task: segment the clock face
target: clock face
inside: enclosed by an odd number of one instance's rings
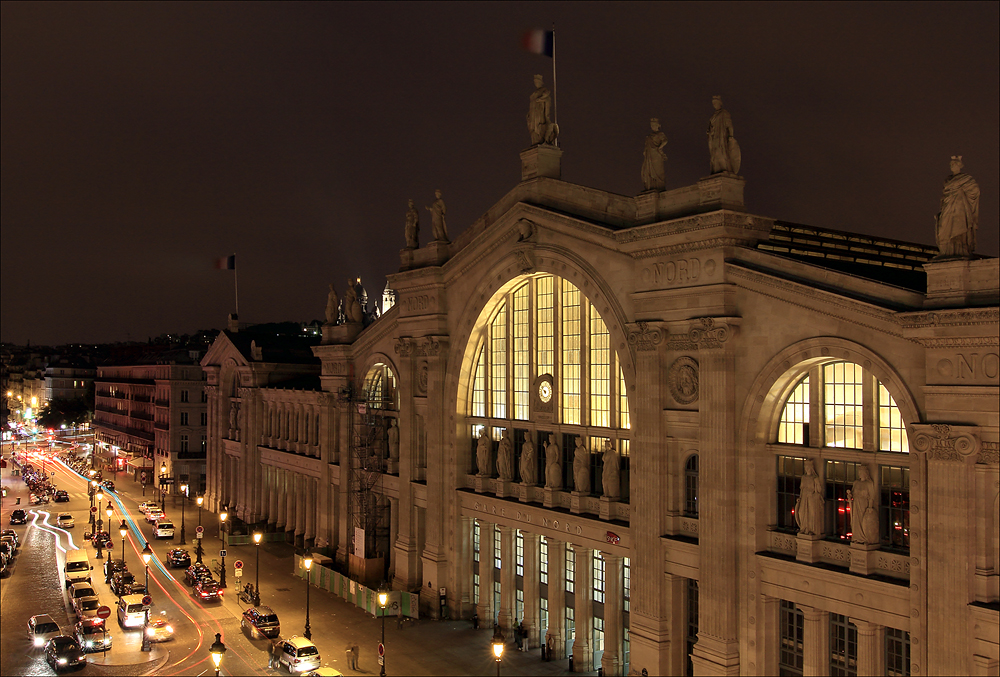
[[[552,396],[552,387],[550,383],[546,381],[542,381],[544,382],[540,383],[538,392],[541,402],[547,403],[551,400]]]

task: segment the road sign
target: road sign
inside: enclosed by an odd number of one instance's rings
[[[199,534],[199,535],[204,533],[204,527],[200,525],[196,527],[196,533]]]
[[[97,612],[97,616],[102,619],[106,619],[110,617],[111,613],[110,607],[106,606],[100,606]]]
[[[147,481],[147,474],[144,470],[140,475],[141,479],[141,482],[144,483]]]
[[[241,560],[236,560],[233,565],[236,570],[240,570],[243,568],[244,564]]]
[[[220,550],[220,557],[225,557],[227,556],[227,552],[224,548],[223,550]]]
[[[380,642],[378,645],[378,654],[380,657],[384,656],[385,651],[384,646],[384,644]]]
[[[234,572],[234,576],[237,578],[241,578],[243,574],[243,570],[241,569],[236,569]]]
[[[378,665],[383,666],[384,664],[384,657],[382,656],[378,656]]]
[[[196,534],[196,538],[198,539],[202,539],[204,535],[203,532],[197,532]]]
[[[143,605],[148,606],[152,603],[152,599],[150,595],[145,595],[142,599],[142,601]]]
[[[92,506],[89,510],[93,513],[97,513],[98,512],[98,508],[96,506]]]

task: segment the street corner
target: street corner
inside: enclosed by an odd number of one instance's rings
[[[154,644],[149,652],[144,652],[140,650],[116,651],[112,650],[105,654],[101,653],[89,654],[87,660],[89,664],[101,669],[102,674],[127,674],[142,675],[155,673],[169,658],[170,652],[167,647]]]

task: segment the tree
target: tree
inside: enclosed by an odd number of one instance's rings
[[[84,398],[65,399],[57,398],[49,402],[41,411],[37,419],[38,425],[45,428],[59,428],[63,425],[70,426],[76,426],[88,420],[91,416],[91,412]]]

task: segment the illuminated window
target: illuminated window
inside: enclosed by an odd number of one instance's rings
[[[886,451],[908,453],[908,441],[905,426],[896,403],[885,386],[880,383],[878,385],[879,401],[879,427],[880,451]]]
[[[623,561],[623,610],[627,612],[630,610],[630,558],[624,556]]]
[[[825,441],[826,446],[859,449],[863,448],[863,391],[862,368],[856,364],[844,362],[836,362],[824,366],[824,404],[826,436]]]
[[[808,375],[795,387],[785,404],[779,424],[778,443],[799,444],[808,444],[809,406],[809,380]]]
[[[826,520],[826,530],[829,537],[845,541],[850,539],[852,531],[851,509],[847,494],[857,479],[859,464],[851,462],[827,460],[825,470],[826,490],[825,494],[827,515]]]
[[[496,418],[506,418],[507,406],[507,329],[506,322],[507,318],[506,305],[502,305],[491,324],[490,332],[491,342],[491,357],[490,364],[492,416]]]
[[[581,424],[581,395],[581,309],[580,290],[567,281],[562,281],[562,422],[566,424]]]
[[[502,568],[502,555],[501,550],[502,542],[500,529],[495,524],[493,527],[494,551],[494,567],[498,569]]]
[[[517,576],[524,576],[524,542],[521,530],[516,530],[515,539],[516,568],[515,572]]]
[[[830,612],[830,633],[829,637],[830,659],[830,677],[855,677],[857,673],[857,628],[846,616]]]
[[[548,572],[549,552],[547,540],[543,538],[540,543],[540,579],[541,583],[548,584]]]
[[[804,651],[804,614],[793,603],[781,599],[779,611],[779,675],[799,676],[803,675]]]
[[[529,415],[530,372],[529,309],[529,285],[525,284],[515,291],[513,295],[513,340],[514,418],[520,420],[527,420]]]
[[[486,397],[485,372],[486,368],[484,356],[485,350],[481,348],[477,362],[474,379],[471,415],[477,417],[486,417]]]
[[[537,375],[554,374],[554,352],[555,348],[554,331],[554,278],[550,276],[543,276],[536,279],[537,333]]]
[[[565,592],[575,592],[575,553],[571,547],[566,547],[565,552]]]
[[[603,603],[605,599],[606,571],[606,564],[599,551],[595,551],[593,558],[593,592],[594,596],[593,601]]]
[[[909,468],[894,466],[880,466],[881,483],[880,512],[881,543],[887,548],[909,552]]]
[[[629,406],[623,370],[619,367],[619,386],[618,393],[620,414],[619,427],[623,429],[630,429],[630,415]]]
[[[902,630],[886,627],[885,632],[885,656],[886,674],[890,677],[910,677],[911,673],[910,664],[910,633]]]
[[[590,307],[590,396],[591,403],[590,425],[605,427],[610,427],[611,407],[611,362],[610,335],[604,321],[593,307]]]
[[[794,516],[794,508],[799,495],[801,483],[801,476],[805,473],[804,465],[809,459],[787,456],[778,456],[777,461],[777,515],[778,521],[777,526],[782,529],[797,530],[797,526]]]
[[[473,546],[474,562],[478,563],[480,559],[480,525],[478,521],[474,521],[473,538]]]
[[[364,381],[364,389],[367,405],[372,408],[397,410],[397,381],[395,375],[390,367],[382,363],[378,363],[369,370]]]

